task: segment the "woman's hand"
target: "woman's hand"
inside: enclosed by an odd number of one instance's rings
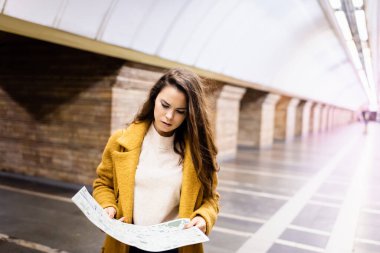
[[[115,217],[116,213],[116,209],[115,208],[111,206],[112,207],[108,207],[104,208],[105,211],[111,219]]]
[[[204,234],[206,231],[206,221],[200,216],[195,216],[189,223],[185,224],[184,229],[189,228],[194,226],[198,227]]]
[[[111,219],[115,218],[116,212],[117,212],[115,208],[113,207],[107,207],[103,209],[105,210],[105,211]],[[125,217],[122,217],[118,220],[120,221],[124,221]]]

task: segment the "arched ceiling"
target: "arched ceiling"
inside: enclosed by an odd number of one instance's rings
[[[318,1],[307,0],[268,1],[252,0],[71,0],[0,0],[0,6],[3,16],[9,16],[81,36],[107,44],[115,45],[226,76],[247,82],[260,85],[263,89],[279,91],[297,97],[334,105],[355,110],[368,101],[366,97],[356,72],[337,34],[329,23]]]

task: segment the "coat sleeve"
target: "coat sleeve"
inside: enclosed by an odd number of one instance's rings
[[[117,213],[119,212],[116,201],[116,196],[114,186],[114,173],[112,157],[112,152],[118,149],[119,145],[116,140],[121,136],[122,130],[119,130],[110,137],[105,148],[103,152],[102,159],[96,170],[97,177],[93,183],[93,196],[98,203],[104,208],[112,206],[116,209]]]
[[[217,185],[218,183],[217,174],[218,173],[214,172],[213,177],[213,196],[207,199],[203,199],[201,205],[198,209],[194,211],[190,218],[191,219],[195,217],[196,216],[200,216],[205,219],[206,223],[206,230],[205,234],[208,235],[211,231],[217,219],[217,216],[219,212],[219,194],[216,190]]]

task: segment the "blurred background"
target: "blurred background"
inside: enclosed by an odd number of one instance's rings
[[[378,188],[380,157],[375,151],[379,148],[380,2],[376,0],[138,0],[0,0],[0,206],[0,252],[99,252],[104,235],[89,223],[69,199],[84,184],[90,189],[103,149],[111,133],[125,126],[138,110],[155,81],[170,67],[183,67],[191,69],[206,79],[211,118],[219,151],[220,173],[221,212],[214,230],[205,246],[206,252],[335,252],[380,252],[380,200]]]

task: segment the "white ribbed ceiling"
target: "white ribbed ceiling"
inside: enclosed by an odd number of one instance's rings
[[[265,0],[106,0],[0,0],[0,6],[4,14],[24,20],[76,34],[89,38],[131,49],[225,75],[278,90],[301,97],[347,108],[356,109],[367,102],[366,97],[353,67],[337,36],[329,24],[317,0],[289,0],[285,1]]]

